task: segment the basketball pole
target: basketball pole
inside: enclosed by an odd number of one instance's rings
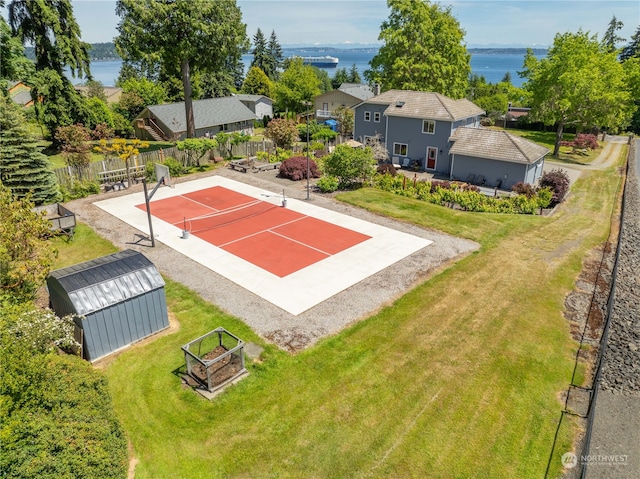
[[[150,210],[150,201],[160,186],[165,184],[165,178],[163,175],[153,189],[149,195],[148,192],[146,178],[142,178],[143,184],[143,189],[145,197],[145,202],[148,219],[149,228],[150,234],[151,247],[155,247],[155,240],[153,231],[152,220],[152,216]]]

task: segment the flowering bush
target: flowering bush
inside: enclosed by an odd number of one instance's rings
[[[14,322],[10,326],[9,331],[14,340],[22,342],[27,346],[35,353],[46,353],[58,347],[64,350],[69,351],[80,346],[74,338],[74,325],[72,316],[67,316],[63,318],[58,318],[53,311],[49,309],[43,310],[32,310],[24,313]]]

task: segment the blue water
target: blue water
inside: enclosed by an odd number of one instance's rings
[[[496,83],[502,80],[506,73],[510,71],[512,84],[516,86],[521,86],[523,81],[516,72],[523,69],[524,54],[504,53],[471,53],[471,72],[484,76],[487,82]],[[364,83],[364,71],[370,68],[369,62],[377,52],[376,48],[364,51],[327,49],[323,50],[314,49],[310,50],[301,49],[291,50],[286,49],[284,53],[285,57],[296,55],[303,56],[318,56],[331,55],[339,58],[338,69],[346,68],[348,72],[354,64]],[[119,74],[121,61],[99,61],[91,63],[91,69],[94,79],[106,86],[113,86]],[[242,57],[246,70],[251,62],[253,56],[249,54]],[[331,78],[335,74],[336,68],[325,68]],[[79,83],[83,80],[72,79],[73,83]],[[537,55],[539,59],[545,55]]]

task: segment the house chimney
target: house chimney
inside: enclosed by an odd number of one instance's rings
[[[380,84],[378,83],[376,83],[373,85],[374,89],[374,96],[376,96],[380,95]]]

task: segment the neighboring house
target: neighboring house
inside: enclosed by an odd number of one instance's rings
[[[196,137],[213,136],[220,132],[242,132],[248,134],[253,134],[254,120],[258,119],[255,113],[246,106],[236,97],[224,97],[199,100],[193,100],[193,108],[196,133]],[[143,140],[180,140],[186,138],[186,115],[184,102],[150,106],[144,109],[133,121],[134,128],[136,137]]]
[[[122,89],[118,87],[112,87],[104,86],[103,89],[107,100],[107,104],[112,104],[118,102],[122,93]],[[87,86],[77,85],[74,88],[81,93],[86,96],[88,88]]]
[[[258,119],[262,119],[265,117],[273,118],[273,103],[272,99],[263,95],[245,94],[232,95],[237,98],[254,113],[255,113]]]
[[[487,186],[495,186],[499,178],[502,189],[509,189],[511,185],[520,181],[533,183],[541,176],[544,157],[549,151],[529,141],[512,135],[480,128],[480,119],[485,112],[475,104],[465,99],[454,100],[438,93],[396,90],[390,90],[360,103],[354,109],[354,138],[365,143],[378,136],[385,145],[393,163],[412,167],[432,173],[437,176],[451,179],[466,180],[471,174],[485,178]]]
[[[360,103],[374,96],[374,93],[369,85],[352,83],[342,83],[338,89],[323,93],[314,98],[314,109],[316,113],[316,121],[321,122],[335,117],[334,113],[337,108],[341,107],[351,108]]]
[[[33,105],[33,100],[31,96],[31,88],[27,85],[20,81],[10,81],[8,87],[8,92],[10,97],[15,103],[23,106],[28,107]]]
[[[510,190],[513,185],[521,181],[530,184],[535,184],[542,175],[545,157],[551,150],[506,131],[463,127],[456,129],[451,138],[452,145],[449,150],[451,157],[451,167],[450,178],[463,180],[472,175],[477,176],[482,174],[488,186],[498,186],[502,189]]]

